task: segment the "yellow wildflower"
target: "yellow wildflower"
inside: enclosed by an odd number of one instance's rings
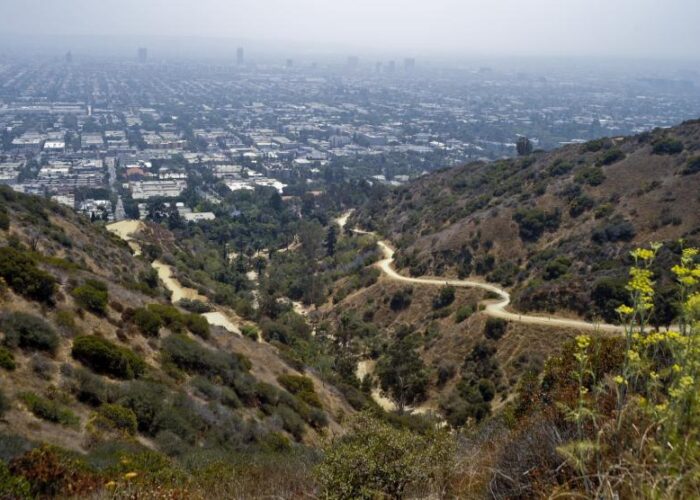
[[[630,361],[631,362],[638,362],[640,359],[639,353],[638,352],[633,350],[629,350],[627,354],[628,358]]]
[[[677,363],[672,366],[672,371],[675,373],[679,373],[682,371],[682,367],[678,364]]]
[[[138,473],[136,472],[129,472],[125,474],[124,475],[124,479],[129,480],[133,479],[138,476]]]
[[[619,385],[621,385],[625,384],[625,380],[624,379],[621,375],[616,375],[613,380]]]
[[[634,309],[633,308],[626,305],[622,305],[617,308],[616,307],[616,312],[622,316],[626,316],[630,315],[634,313]]]
[[[105,486],[108,489],[112,489],[116,488],[117,484],[115,481],[110,481],[106,483]]]
[[[590,344],[590,337],[589,337],[585,335],[580,335],[576,337],[576,340],[578,348],[582,350],[587,348]]]
[[[654,257],[654,252],[651,250],[642,248],[638,248],[629,253],[635,260],[640,259],[638,260],[648,261]]]

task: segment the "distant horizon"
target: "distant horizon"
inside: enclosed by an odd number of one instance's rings
[[[7,56],[30,55],[38,57],[60,57],[69,51],[76,57],[83,55],[93,58],[135,58],[138,48],[147,47],[151,59],[176,60],[180,59],[211,60],[236,59],[236,49],[243,48],[249,62],[257,57],[265,61],[290,57],[311,61],[344,63],[351,56],[359,57],[360,66],[393,60],[398,64],[411,57],[418,62],[441,65],[450,64],[494,64],[531,62],[559,65],[568,65],[574,63],[613,63],[618,62],[632,65],[649,63],[661,65],[687,65],[700,74],[700,53],[695,57],[667,57],[634,55],[590,54],[574,54],[486,53],[450,51],[421,52],[417,51],[358,48],[348,44],[323,44],[323,48],[311,42],[255,39],[244,39],[226,36],[182,35],[153,35],[143,36],[108,34],[19,34],[1,33],[0,38],[0,57]]]
[[[613,2],[602,0],[492,0],[486,4],[479,0],[359,0],[346,4],[316,0],[200,0],[195,4],[187,0],[54,0],[48,9],[45,0],[1,0],[3,13],[0,23],[4,49],[9,40],[26,37],[121,38],[138,41],[153,39],[216,40],[267,46],[277,45],[290,50],[313,50],[321,53],[348,51],[353,54],[392,53],[421,57],[529,57],[606,58],[699,61],[700,33],[695,24],[700,17],[700,3],[695,0],[617,0]]]

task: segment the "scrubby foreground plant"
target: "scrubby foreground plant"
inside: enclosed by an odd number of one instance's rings
[[[664,331],[652,329],[648,325],[653,313],[655,289],[653,265],[660,245],[652,244],[650,249],[637,249],[631,253],[634,262],[627,287],[630,294],[629,302],[617,309],[624,323],[624,340],[608,351],[601,353],[601,343],[586,336],[577,337],[571,365],[575,392],[557,391],[557,403],[565,418],[574,425],[574,438],[558,447],[559,454],[565,458],[574,474],[557,491],[570,493],[574,490],[583,490],[587,496],[602,498],[700,498],[700,267],[697,248],[683,248],[679,264],[671,268],[677,282],[679,309],[677,324]]]

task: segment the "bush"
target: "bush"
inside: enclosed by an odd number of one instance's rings
[[[107,287],[104,283],[97,280],[86,280],[84,284],[73,289],[71,293],[79,305],[89,311],[99,315],[103,315],[107,312],[108,296],[108,291]]]
[[[663,137],[653,142],[652,153],[659,155],[672,155],[681,153],[683,151],[684,147],[683,143],[679,140],[674,138],[668,137]]]
[[[684,175],[691,175],[700,172],[700,156],[693,158],[689,159],[681,173]]]
[[[447,432],[429,432],[426,436],[382,422],[362,413],[351,421],[349,432],[326,446],[321,464],[315,469],[323,497],[349,499],[438,497],[445,493],[443,489],[454,464],[454,454],[453,441]],[[411,488],[415,489],[412,495]]]
[[[250,362],[241,355],[217,351],[203,347],[195,341],[181,334],[174,334],[164,339],[162,347],[163,351],[174,364],[185,371],[213,377],[218,375],[227,384],[232,382],[236,377],[236,372],[244,372],[250,369]]]
[[[209,312],[213,310],[211,306],[205,303],[198,300],[182,299],[176,303],[177,305],[190,312],[199,314],[203,314]]]
[[[625,220],[615,220],[596,230],[592,234],[592,240],[597,243],[624,241],[630,241],[635,236],[636,232],[633,225],[629,222]]]
[[[194,313],[190,313],[185,318],[185,323],[190,332],[199,337],[207,340],[210,336],[210,326],[206,318],[200,314]]]
[[[27,480],[20,476],[13,475],[9,470],[7,466],[4,462],[0,461],[0,498],[11,500],[28,500],[32,498],[31,491],[31,487]]]
[[[283,374],[277,378],[278,382],[288,391],[292,394],[296,396],[302,401],[307,404],[319,408],[323,407],[315,390],[313,382],[309,377],[299,375]]]
[[[137,378],[145,372],[147,365],[141,358],[127,348],[121,347],[101,337],[94,335],[77,336],[73,343],[72,352],[73,357],[97,373],[109,375],[119,378],[126,379]]]
[[[455,317],[455,323],[461,323],[468,318],[474,313],[474,305],[463,305],[456,310]]]
[[[132,435],[136,433],[138,423],[136,415],[132,410],[118,404],[104,404],[98,409],[97,414],[108,422],[114,428],[125,432],[128,434]]]
[[[136,416],[139,430],[146,433],[155,433],[154,428],[154,422],[165,406],[165,399],[169,392],[163,386],[152,382],[138,381],[132,381],[124,388],[122,397],[118,401],[118,403],[132,410]]]
[[[147,308],[138,308],[133,313],[132,320],[142,334],[148,337],[157,337],[159,333],[160,328],[163,324],[163,323],[159,315]]]
[[[2,247],[0,250],[0,275],[12,289],[16,293],[29,299],[49,304],[53,304],[53,296],[56,288],[55,279],[48,273],[38,268],[34,259],[26,254],[26,253],[11,247]]]
[[[291,408],[285,405],[280,405],[275,408],[275,414],[281,418],[283,428],[293,436],[298,441],[302,440],[305,430],[305,424],[303,419]]]
[[[437,296],[433,300],[432,305],[433,309],[440,309],[448,306],[454,302],[455,298],[455,288],[451,286],[446,285],[441,288]]]
[[[183,314],[176,308],[174,306],[161,304],[149,304],[147,307],[152,313],[157,314],[165,327],[176,333],[181,332],[184,328],[185,319]]]
[[[23,401],[31,412],[39,418],[52,422],[73,427],[77,427],[80,422],[79,418],[70,410],[62,406],[54,401],[40,396],[32,392],[23,392],[18,395],[19,399]]]
[[[585,195],[581,195],[571,200],[569,207],[569,212],[570,216],[575,218],[594,207],[595,203],[593,199]]]
[[[15,370],[16,366],[16,362],[15,362],[13,353],[4,347],[0,346],[0,367],[6,370],[11,371]]]
[[[98,406],[104,403],[110,402],[116,399],[118,395],[118,388],[112,384],[108,383],[101,377],[92,373],[88,370],[79,367],[75,370],[73,375],[74,381],[71,389],[76,398],[83,403],[94,406]]]
[[[484,330],[484,334],[487,338],[491,339],[496,340],[500,339],[505,333],[507,329],[507,323],[504,319],[498,318],[488,318],[485,324]]]
[[[553,280],[558,278],[566,274],[571,264],[571,260],[564,256],[560,256],[555,259],[547,263],[543,273],[543,278],[546,280]]]
[[[529,209],[524,209],[520,208],[514,213],[513,218],[519,225],[519,232],[520,236],[523,241],[537,241],[545,231],[555,231],[559,227],[560,219],[560,213],[558,209],[551,212],[545,212],[541,210],[533,208]]]
[[[598,167],[588,167],[578,171],[574,178],[575,182],[581,184],[587,184],[591,186],[597,186],[603,183],[606,177],[602,169]]]
[[[393,294],[390,300],[390,307],[392,311],[398,311],[406,309],[410,306],[412,298],[413,288],[409,287],[397,291]]]
[[[611,165],[615,163],[624,159],[625,155],[622,151],[616,148],[612,148],[607,151],[597,160],[596,164],[599,166],[604,166]],[[596,183],[591,185],[597,185]]]
[[[251,325],[245,325],[241,326],[241,332],[243,336],[257,342],[259,338],[259,334],[258,330],[255,326]]]
[[[25,349],[45,351],[53,354],[57,349],[59,342],[59,338],[49,324],[39,317],[30,314],[19,312],[5,314],[0,321],[0,328],[5,334],[4,344],[10,348],[15,348],[19,347]]]

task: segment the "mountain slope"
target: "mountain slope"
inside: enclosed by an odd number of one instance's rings
[[[169,294],[144,256],[134,257],[127,243],[71,211],[45,199],[19,194],[0,186],[0,337],[0,441],[11,439],[51,444],[91,456],[112,449],[105,458],[109,463],[119,462],[121,450],[156,450],[165,456],[181,458],[204,452],[219,456],[241,452],[300,452],[317,445],[327,432],[340,432],[337,417],[354,412],[339,392],[313,374],[305,374],[285,362],[273,347],[207,323],[203,316],[169,304]],[[4,460],[24,451],[24,445],[8,449],[1,445]]]
[[[653,241],[668,242],[671,248],[660,256],[659,269],[679,250],[673,242],[680,238],[697,242],[700,232],[700,121],[626,138],[603,139],[580,145],[571,145],[549,153],[536,153],[527,157],[486,164],[476,163],[439,172],[392,191],[385,198],[374,198],[354,214],[354,220],[389,237],[397,246],[397,267],[406,269],[411,275],[480,276],[512,288],[516,308],[523,311],[569,311],[573,316],[601,317],[609,321],[615,321],[614,305],[623,293],[624,267],[628,263],[627,252],[631,247]]]

